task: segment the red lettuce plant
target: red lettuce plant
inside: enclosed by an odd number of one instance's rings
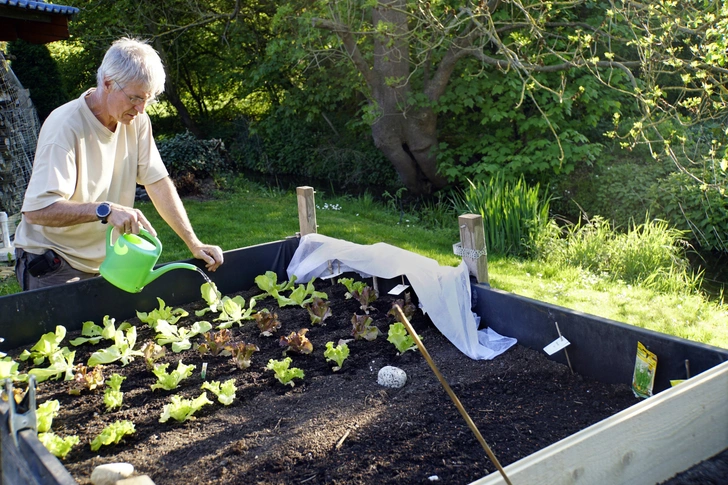
[[[232,346],[231,349],[232,362],[240,369],[246,369],[250,367],[253,353],[260,350],[255,344],[242,342]]]
[[[258,327],[261,332],[260,336],[272,336],[274,332],[278,330],[281,326],[277,313],[272,313],[267,309],[265,308],[254,314],[254,318]]]
[[[352,318],[352,335],[357,339],[364,339],[370,341],[375,340],[380,333],[379,329],[371,323],[373,322],[372,318],[367,315],[359,315],[355,314]]]
[[[318,324],[325,325],[324,321],[332,315],[329,302],[321,298],[314,297],[313,300],[305,305],[310,317],[312,325]]]
[[[283,353],[284,357],[288,351],[292,351],[303,354],[309,354],[313,352],[313,343],[305,336],[308,331],[306,327],[297,332],[293,332],[287,336],[282,336],[279,342],[281,347],[285,347]]]
[[[232,346],[229,343],[232,338],[232,332],[225,327],[217,332],[205,332],[203,335],[205,342],[197,346],[197,351],[202,355],[209,353],[214,356],[220,355],[227,356],[231,355]]]

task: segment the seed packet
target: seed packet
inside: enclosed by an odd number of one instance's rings
[[[633,377],[632,388],[635,396],[645,398],[652,396],[657,362],[657,356],[651,352],[640,342],[638,342],[636,360]]]

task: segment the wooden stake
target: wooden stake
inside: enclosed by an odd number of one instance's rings
[[[574,371],[572,367],[568,353],[568,352],[565,347],[563,350],[569,367],[573,376],[574,372]],[[562,335],[561,333],[557,322],[555,322],[555,325],[560,339],[561,337],[562,339]]]
[[[476,277],[478,283],[482,283],[489,284],[487,257],[487,250],[485,242],[484,226],[482,216],[478,214],[467,214],[459,216],[458,221],[460,232],[460,237],[463,253],[463,260],[466,264],[470,274]]]
[[[512,485],[503,468],[463,406],[442,375],[405,315],[399,305],[394,306],[399,316],[400,321],[404,324],[413,340],[435,374],[443,387],[451,399],[471,430],[475,435],[491,461],[501,474],[507,485]]]
[[[316,210],[314,195],[314,188],[307,186],[301,186],[296,189],[297,195],[299,222],[301,236],[312,233],[317,233]]]

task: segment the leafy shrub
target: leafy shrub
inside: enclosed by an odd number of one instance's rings
[[[201,193],[200,181],[221,174],[229,168],[224,144],[220,139],[200,140],[188,131],[177,135],[171,138],[162,140],[157,143],[160,154],[178,189],[183,195]]]
[[[541,195],[539,186],[528,187],[522,175],[515,183],[508,181],[500,171],[486,182],[469,182],[469,186],[462,194],[454,197],[453,202],[459,214],[469,213],[480,214],[483,218],[486,247],[489,253],[506,255],[523,256],[529,252],[539,232],[549,225],[549,197]]]
[[[677,227],[691,234],[695,242],[705,249],[715,249],[728,252],[728,197],[720,192],[718,188],[701,184],[688,174],[680,172],[671,174],[652,187],[651,192],[665,218]]]

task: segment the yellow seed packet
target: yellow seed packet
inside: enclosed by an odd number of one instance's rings
[[[651,352],[640,342],[638,342],[636,360],[633,377],[632,386],[633,391],[636,396],[645,398],[653,395],[653,389],[657,360],[657,356]]]

